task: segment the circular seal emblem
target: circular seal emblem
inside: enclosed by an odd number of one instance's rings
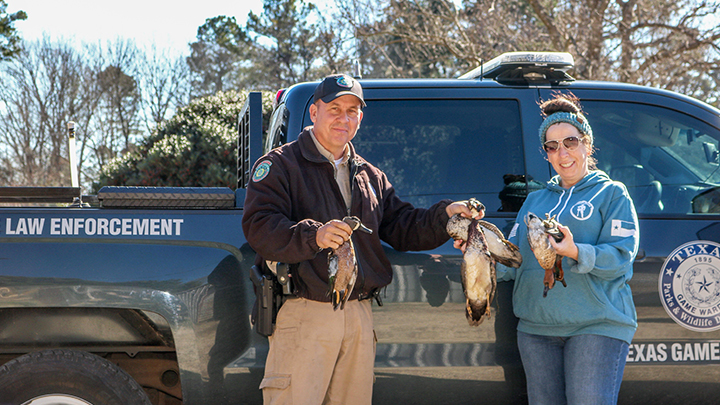
[[[589,202],[584,200],[578,202],[571,208],[571,212],[572,216],[578,220],[582,221],[586,220],[591,217],[594,210],[594,206]]]
[[[663,265],[659,277],[659,294],[664,307],[669,316],[677,323],[685,328],[693,331],[706,332],[720,329],[720,244],[710,241],[693,241],[682,245],[676,249],[668,256]]]
[[[258,164],[252,177],[253,182],[258,182],[264,179],[269,173],[272,162],[268,160],[265,160]]]

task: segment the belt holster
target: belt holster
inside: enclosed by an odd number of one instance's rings
[[[361,292],[358,297],[358,300],[361,301],[374,298],[379,306],[383,306],[383,302],[381,297],[380,294],[380,288],[376,288],[366,293],[365,292]]]
[[[276,322],[277,314],[280,308],[285,301],[288,295],[292,295],[292,288],[289,270],[289,265],[282,263],[277,263],[277,273],[271,272],[264,264],[262,270],[257,266],[252,266],[250,277],[254,287],[256,298],[252,313],[252,322],[255,326],[257,333],[263,336],[271,336],[274,330],[274,326]]]

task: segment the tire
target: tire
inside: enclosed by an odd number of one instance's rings
[[[150,405],[152,404],[142,388],[131,376],[114,364],[98,356],[83,351],[54,349],[27,354],[12,360],[0,367],[0,405],[39,405],[43,404],[64,405]]]

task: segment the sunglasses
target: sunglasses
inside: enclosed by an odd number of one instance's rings
[[[574,151],[579,146],[580,140],[577,136],[569,136],[559,141],[555,140],[546,141],[543,145],[544,150],[548,153],[553,153],[557,151],[560,147],[561,142],[567,151]]]

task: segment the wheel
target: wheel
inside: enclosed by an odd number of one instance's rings
[[[0,367],[0,404],[35,405],[151,405],[150,401],[141,386],[129,375],[117,366],[98,356],[85,352],[73,350],[56,349],[30,353],[12,360]]]

